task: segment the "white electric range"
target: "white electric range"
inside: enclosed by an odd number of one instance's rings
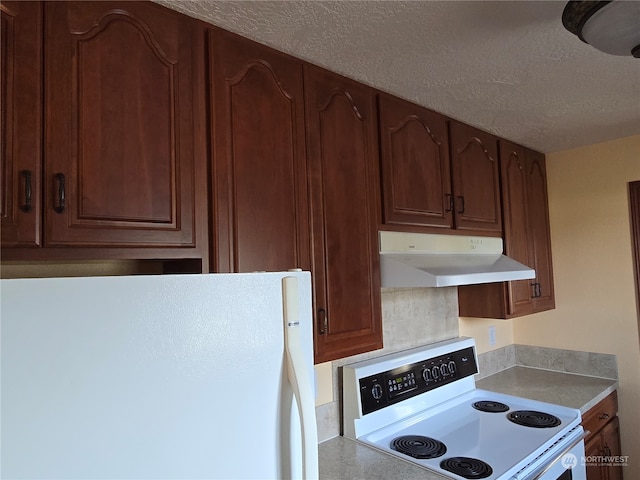
[[[475,388],[474,376],[478,371],[474,339],[459,338],[343,366],[343,431],[345,436],[373,447],[386,453],[454,479],[525,480],[586,480],[584,461],[584,434],[579,410]]]

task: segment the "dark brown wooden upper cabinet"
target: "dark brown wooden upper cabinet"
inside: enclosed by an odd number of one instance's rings
[[[533,266],[536,272],[535,287],[533,302],[533,312],[539,312],[555,308],[555,301],[550,233],[548,198],[547,187],[546,162],[544,154],[527,149],[525,152],[527,183],[528,216],[531,248],[533,253]]]
[[[383,224],[388,225],[408,225],[443,228],[453,228],[452,198],[447,120],[444,116],[387,94],[381,93],[379,97],[379,117],[383,206]]]
[[[452,168],[453,199],[454,205],[454,227],[459,230],[473,230],[490,235],[498,235],[502,233],[502,215],[500,201],[500,188],[498,154],[498,140],[495,136],[465,124],[451,120],[450,125],[450,152]]]
[[[536,279],[478,285],[462,286],[458,288],[459,310],[461,316],[493,318],[512,318],[555,308],[551,254],[545,162],[544,155],[530,150],[505,140],[500,140],[500,165],[504,222],[504,238],[505,254],[536,270]]]
[[[369,87],[316,67],[305,65],[304,73],[305,89],[305,107],[311,203],[315,321],[316,332],[314,336],[316,362],[323,362],[377,349],[382,347],[380,279],[377,231],[379,208],[377,117],[374,91]]]
[[[528,223],[527,170],[524,148],[506,140],[500,140],[500,165],[502,188],[504,227],[504,241],[505,253],[509,256],[522,263],[533,268],[534,262],[533,247],[530,241],[531,234]],[[507,316],[516,316],[532,312],[534,291],[533,285],[534,279],[507,282],[508,306]]]
[[[47,246],[98,246],[193,247],[195,242],[194,199],[194,113],[205,100],[196,95],[193,70],[202,56],[202,49],[195,40],[195,20],[149,2],[45,2],[45,112],[44,198],[45,242]]]
[[[304,121],[303,69],[301,62],[289,56],[230,33],[214,28],[209,30],[212,61],[210,74],[213,84],[213,172],[214,198],[213,205],[214,237],[212,254],[213,270],[221,272],[276,271],[294,268],[310,269],[309,221]]]
[[[1,18],[1,39],[0,48],[1,76],[0,80],[1,100],[0,206],[2,246],[37,247],[41,245],[41,202],[42,114],[42,2],[4,1],[0,4]]]

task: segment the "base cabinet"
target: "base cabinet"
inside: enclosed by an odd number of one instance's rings
[[[585,441],[585,459],[587,463],[587,480],[623,480],[623,468],[614,458],[622,455],[620,436],[619,419],[617,415],[618,406],[617,399],[617,393],[615,391],[583,415],[583,428],[591,432]]]

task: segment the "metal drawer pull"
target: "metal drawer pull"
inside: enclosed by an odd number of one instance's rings
[[[54,206],[54,211],[59,214],[63,213],[65,209],[65,176],[61,173],[57,173],[54,177],[58,184],[58,200],[57,205]]]
[[[22,170],[20,173],[24,179],[24,185],[25,199],[24,204],[20,206],[20,210],[26,213],[27,212],[31,211],[32,201],[32,176],[31,171],[27,170]]]
[[[604,420],[602,419],[607,419],[609,418],[609,414],[605,413],[604,413],[599,416],[599,419]]]
[[[544,476],[561,458],[577,445],[588,436],[591,432],[586,430],[580,437],[573,442],[559,454],[554,458],[554,460],[545,467],[544,470],[530,480],[538,480]]]

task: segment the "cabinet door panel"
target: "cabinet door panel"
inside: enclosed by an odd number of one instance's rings
[[[377,246],[377,174],[375,106],[373,91],[365,86],[314,67],[305,67],[305,91],[312,216],[313,266],[317,333],[315,337],[316,362],[322,362],[380,348],[382,344],[379,264]]]
[[[502,232],[502,223],[500,201],[500,191],[497,138],[492,135],[456,121],[451,121],[450,126],[452,175],[453,179],[453,190],[455,202],[455,228],[480,230],[490,232]]]
[[[534,311],[541,311],[555,308],[555,303],[549,221],[545,155],[529,150],[525,150],[528,186],[528,198],[530,239],[535,257],[536,282],[540,284],[538,290],[538,295],[534,300]]]
[[[603,456],[604,452],[601,434],[595,434],[590,439],[585,442],[585,457],[596,457]],[[607,480],[607,473],[605,468],[597,464],[586,464],[586,472],[587,480]]]
[[[500,140],[500,161],[501,171],[504,225],[505,254],[528,266],[533,267],[532,253],[530,246],[528,225],[527,221],[528,213],[527,188],[526,184],[527,180],[524,148],[507,141]],[[532,284],[535,280],[523,280],[507,282],[508,294],[508,315],[516,316],[531,313],[533,307],[532,300],[533,291]]]
[[[45,214],[47,229],[47,245],[69,244],[90,245],[193,246],[194,233],[193,167],[192,66],[190,43],[192,36],[192,20],[155,5],[142,2],[51,2],[46,4],[47,67],[46,100],[47,155],[45,159]],[[64,174],[65,212],[56,212],[52,207],[60,203],[60,183],[57,174]]]
[[[0,46],[1,77],[0,82],[1,97],[0,180],[0,212],[2,236],[2,246],[38,247],[41,243],[41,179],[42,151],[41,147],[42,129],[42,2],[3,1],[0,6],[1,16],[0,32],[2,36]]]
[[[380,132],[384,224],[403,224],[451,228],[453,219],[450,201],[451,197],[450,168],[448,150],[448,136],[446,118],[440,115],[385,94],[379,95],[380,116]]]
[[[602,444],[604,455],[611,457],[618,457],[622,455],[620,436],[619,416],[615,416],[602,430],[600,434],[602,438]],[[623,476],[623,469],[621,465],[608,465],[605,467],[607,471],[608,480],[622,480]]]
[[[302,64],[293,58],[223,31],[211,30],[211,50],[213,54],[212,76],[214,85],[214,170],[215,200],[214,231],[217,241],[214,247],[214,270],[240,272],[262,270],[269,271],[296,268],[310,269],[309,231],[304,124],[304,106]]]

